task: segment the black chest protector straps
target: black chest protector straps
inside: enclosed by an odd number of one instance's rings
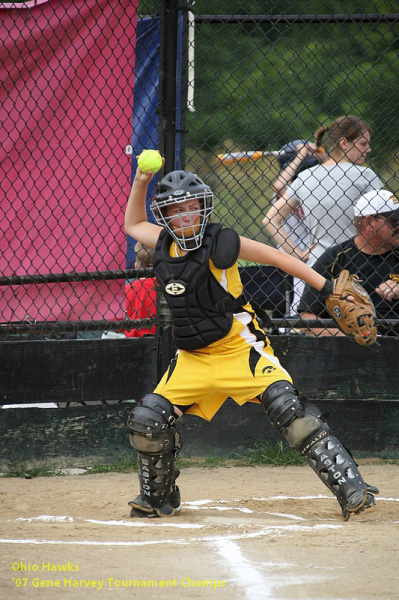
[[[238,257],[240,246],[239,235],[231,229],[223,229],[219,223],[209,223],[206,228],[201,247],[181,257],[171,257],[169,253],[172,238],[165,230],[160,234],[154,255],[154,271],[172,313],[174,341],[179,349],[188,350],[200,349],[226,336],[231,329],[234,312],[241,312],[246,302],[244,294],[237,298],[225,290],[212,273],[209,267],[210,258],[218,269],[227,269],[234,265]]]

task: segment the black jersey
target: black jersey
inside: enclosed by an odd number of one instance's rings
[[[389,319],[399,318],[399,299],[389,302],[380,296],[375,290],[382,283],[390,279],[399,283],[399,250],[392,250],[382,255],[370,255],[363,252],[355,246],[354,238],[333,246],[322,254],[312,268],[329,280],[335,279],[343,269],[349,270],[351,274],[356,274],[362,280],[362,284],[369,294],[375,306],[378,318]],[[325,302],[315,289],[306,284],[297,312],[310,312],[321,318],[329,318],[330,316],[326,309]]]

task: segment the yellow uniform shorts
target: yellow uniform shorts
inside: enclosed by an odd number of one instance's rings
[[[274,353],[266,337],[266,343],[255,339],[249,341],[240,335],[229,336],[202,349],[194,351],[179,350],[154,392],[162,395],[173,404],[184,405],[192,405],[186,414],[195,414],[207,420],[212,418],[228,397],[233,398],[237,404],[242,405],[249,401],[258,402],[257,397],[272,383],[279,380],[286,380],[292,383],[291,377],[281,365]]]

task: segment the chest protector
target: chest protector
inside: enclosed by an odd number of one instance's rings
[[[226,291],[213,275],[209,266],[210,257],[218,269],[227,269],[234,265],[238,257],[240,246],[239,236],[233,230],[223,229],[219,223],[209,223],[206,228],[201,247],[181,257],[171,257],[169,252],[172,238],[165,229],[161,233],[155,250],[153,262],[154,271],[172,313],[174,341],[179,349],[188,350],[200,349],[226,336],[231,329],[234,312],[240,312],[246,301],[243,293],[238,299]]]

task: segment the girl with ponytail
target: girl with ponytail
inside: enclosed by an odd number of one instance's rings
[[[321,125],[314,134],[316,148],[324,146],[326,153],[320,163],[301,172],[270,209],[263,221],[265,228],[272,236],[280,248],[288,253],[296,256],[311,266],[324,251],[334,245],[354,236],[353,222],[354,214],[353,207],[358,198],[368,191],[381,189],[383,185],[378,176],[369,168],[363,165],[367,156],[371,151],[370,144],[371,128],[366,122],[353,115],[345,115],[334,120],[327,126]],[[310,235],[309,247],[305,250],[298,248],[285,228],[283,221],[299,207],[302,208]]]

